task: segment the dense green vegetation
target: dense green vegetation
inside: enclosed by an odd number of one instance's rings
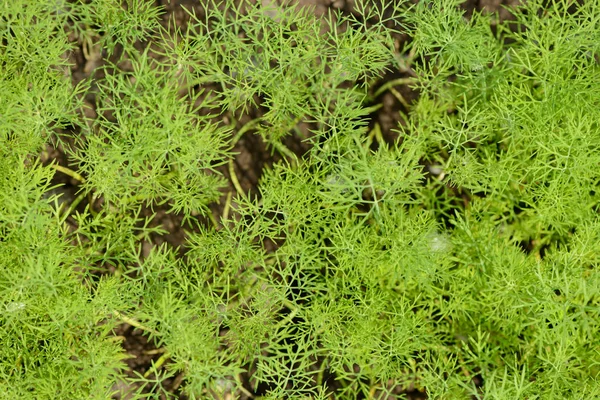
[[[512,10],[510,20],[476,12],[467,19],[457,0],[401,2],[383,7],[358,1],[353,12],[317,17],[309,9],[292,6],[273,8],[234,0],[185,9],[185,24],[145,0],[49,1],[4,1],[0,5],[0,393],[5,399],[212,398],[403,398],[405,391],[420,390],[433,399],[591,399],[600,397],[600,223],[599,217],[600,117],[600,2],[532,1]],[[263,168],[259,186],[250,190],[240,184],[233,162],[239,141],[256,134],[276,160]],[[125,325],[143,333],[155,350],[146,370],[131,369],[123,334]],[[387,133],[372,119],[388,91],[398,97],[397,126]],[[77,80],[74,53],[84,53],[88,78]],[[399,90],[409,87],[420,95],[409,103]],[[289,148],[294,141],[307,147],[304,152]],[[73,194],[66,190],[65,179],[77,186]],[[170,239],[176,229],[182,238],[177,245]],[[167,216],[182,226],[164,224]]]

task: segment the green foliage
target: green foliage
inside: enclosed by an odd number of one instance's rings
[[[598,195],[600,156],[600,4],[533,0],[511,10],[511,22],[476,12],[467,19],[457,0],[400,2],[379,8],[370,2],[356,1],[354,13],[333,13],[317,19],[308,8],[229,0],[187,9],[175,5],[180,19],[160,18],[166,12],[149,1],[2,1],[0,36],[0,383],[3,398],[45,399],[98,398],[227,398],[403,398],[410,387],[441,399],[590,399],[600,397],[600,228]],[[233,168],[234,146],[254,134],[279,153],[250,194],[244,194]],[[384,138],[373,118],[380,105],[378,86],[402,96],[389,83],[379,86],[386,73],[405,74],[420,97],[407,106],[405,118]],[[144,369],[133,369],[124,342],[135,328],[156,350]],[[81,83],[71,64],[79,55],[98,67]],[[297,156],[287,145],[294,140],[310,148]],[[397,40],[403,33],[412,38],[397,55]],[[63,183],[65,175],[78,190],[72,197]],[[64,159],[47,161],[52,149],[60,151]]]
[[[223,150],[225,130],[208,121],[209,117],[196,116],[198,109],[209,106],[209,100],[201,97],[202,93],[181,97],[172,82],[177,81],[177,70],[169,69],[159,74],[154,71],[162,67],[154,63],[146,53],[133,55],[130,71],[107,73],[105,78],[97,83],[97,111],[99,115],[85,130],[80,149],[74,156],[80,163],[80,169],[87,178],[83,186],[108,202],[127,207],[143,202],[171,200],[172,211],[189,213],[193,210],[201,210],[210,202],[218,199],[221,179],[214,174],[207,174],[226,157]]]

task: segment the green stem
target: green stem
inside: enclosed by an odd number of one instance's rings
[[[75,209],[87,194],[86,192],[82,192],[73,200],[66,211],[62,215],[60,220],[60,224],[63,224],[69,216],[70,215],[72,214]]]
[[[279,153],[289,158],[293,164],[297,164],[297,157],[291,150],[281,143],[277,141],[274,141],[270,143]]]
[[[77,180],[82,183],[85,183],[85,179],[80,174],[75,171],[70,169],[71,168],[64,167],[57,164],[52,164],[51,166],[56,170],[65,174]]]
[[[244,195],[244,191],[240,184],[234,169],[234,163],[233,159],[230,159],[228,165],[230,176],[232,183],[238,194],[242,196]]]
[[[150,328],[145,326],[133,319],[126,316],[115,310],[114,309],[113,313],[116,317],[120,319],[124,322],[139,329],[146,331],[155,335],[156,335],[160,334],[158,332]]]
[[[239,141],[244,134],[261,122],[262,118],[257,118],[250,121],[240,128],[240,129],[232,139],[232,148]]]
[[[161,367],[165,362],[165,361],[171,357],[171,353],[165,352],[157,361],[153,366],[153,368],[148,369],[144,375],[144,379],[151,375],[154,371]]]
[[[226,200],[224,208],[221,219],[224,220],[225,220],[228,218],[230,209],[231,208],[232,192],[230,191],[228,191]]]
[[[405,85],[416,82],[415,78],[399,78],[388,82],[383,85],[374,93],[374,97],[377,97],[384,92],[393,88],[394,86]]]

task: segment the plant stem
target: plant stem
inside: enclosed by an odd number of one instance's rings
[[[243,196],[244,195],[244,191],[240,184],[234,169],[234,162],[232,158],[228,163],[228,167],[230,175],[231,180],[234,187],[238,193],[238,194]]]
[[[374,97],[377,97],[387,90],[390,90],[394,88],[394,86],[405,85],[416,82],[415,78],[399,78],[388,82],[383,85],[374,93]]]
[[[56,170],[65,174],[77,180],[83,184],[84,182],[85,184],[85,179],[80,174],[73,170],[69,168],[61,166],[57,164],[52,164],[51,166]]]
[[[158,332],[148,327],[147,327],[133,319],[126,316],[115,310],[114,309],[113,313],[116,317],[120,319],[124,322],[139,329],[146,331],[155,335],[156,335],[160,334]]]

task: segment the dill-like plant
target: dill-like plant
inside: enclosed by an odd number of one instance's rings
[[[511,20],[476,11],[467,18],[459,0],[380,3],[355,0],[354,10],[316,17],[310,8],[244,0],[207,1],[191,8],[173,4],[161,8],[146,0],[56,1],[3,1],[0,28],[0,397],[9,399],[166,398],[402,398],[415,389],[434,399],[590,399],[600,397],[600,228],[598,198],[600,155],[600,3],[531,0],[509,10]],[[240,143],[254,135],[270,150],[273,162],[262,169],[259,185],[251,190],[241,184],[234,165]],[[388,91],[398,98],[397,126],[383,133],[375,118]],[[141,336],[153,350],[128,355],[133,338]],[[410,89],[420,94],[412,103],[401,95]],[[144,368],[136,367],[134,357],[149,356]],[[289,147],[293,141],[305,145],[306,152]]]

